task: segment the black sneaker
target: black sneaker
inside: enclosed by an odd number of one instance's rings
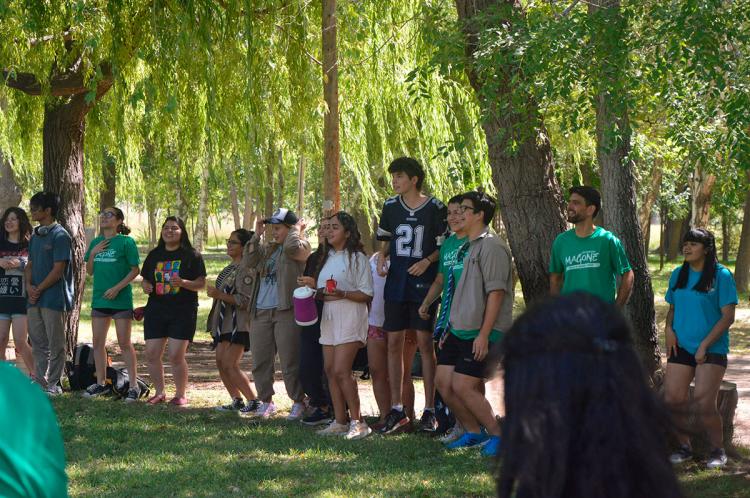
[[[314,426],[326,424],[330,422],[331,418],[330,412],[328,410],[324,410],[319,407],[315,407],[313,411],[308,415],[301,420],[302,424],[310,426]]]
[[[232,403],[216,407],[216,410],[225,412],[234,411],[234,412],[239,411],[245,407],[245,404],[242,398],[233,398]]]
[[[136,402],[140,397],[140,390],[136,388],[130,388],[127,393],[127,394],[124,399],[125,402],[128,403]]]
[[[727,456],[725,450],[722,448],[718,448],[713,450],[710,454],[706,465],[708,469],[719,469],[726,465],[727,461]]]
[[[438,423],[434,411],[428,410],[424,410],[420,422],[420,431],[434,433],[438,427]]]
[[[253,417],[256,415],[256,411],[261,407],[261,403],[258,399],[254,399],[249,401],[245,406],[241,408],[238,412],[241,417]]]
[[[671,463],[675,465],[683,463],[693,458],[691,447],[688,445],[681,445],[675,452],[671,454],[669,458]]]
[[[392,408],[386,417],[384,426],[379,432],[384,435],[401,432],[406,429],[410,422],[410,420],[403,410],[400,411]]]
[[[107,384],[103,385],[97,384],[99,383],[95,383],[86,388],[86,389],[82,395],[87,398],[91,398],[110,394],[112,390],[111,385]]]

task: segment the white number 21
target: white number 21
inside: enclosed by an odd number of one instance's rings
[[[397,236],[396,243],[396,253],[398,256],[418,258],[423,258],[423,253],[422,246],[424,234],[424,226],[420,225],[413,227],[407,224],[402,224],[397,227],[395,232]]]

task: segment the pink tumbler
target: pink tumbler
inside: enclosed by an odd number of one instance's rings
[[[306,286],[295,289],[293,296],[294,315],[296,323],[301,326],[306,326],[315,324],[318,320],[317,311],[317,307],[315,301],[315,291]]]

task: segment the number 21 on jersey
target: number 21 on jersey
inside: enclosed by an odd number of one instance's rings
[[[414,227],[408,224],[401,224],[395,229],[396,239],[396,255],[404,257],[423,258],[423,240],[425,227],[421,224]]]

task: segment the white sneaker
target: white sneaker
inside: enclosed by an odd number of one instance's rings
[[[272,402],[261,402],[260,406],[255,412],[255,416],[265,419],[269,419],[275,414],[276,410],[275,404],[271,401]]]
[[[718,469],[723,467],[728,461],[725,450],[722,448],[717,448],[710,453],[709,458],[707,462],[707,469]]]
[[[451,428],[442,436],[438,439],[441,443],[448,444],[456,440],[462,436],[465,431],[460,423],[456,422],[456,424]]]
[[[300,402],[295,402],[292,406],[289,414],[286,418],[286,420],[291,421],[296,421],[301,419],[304,413],[305,408],[305,404]]]
[[[348,434],[349,430],[349,426],[346,424],[341,424],[337,423],[334,418],[328,426],[323,429],[317,431],[316,434],[323,436],[344,436]]]
[[[365,421],[351,420],[347,434],[343,437],[348,440],[354,440],[363,438],[371,434],[372,431]]]

